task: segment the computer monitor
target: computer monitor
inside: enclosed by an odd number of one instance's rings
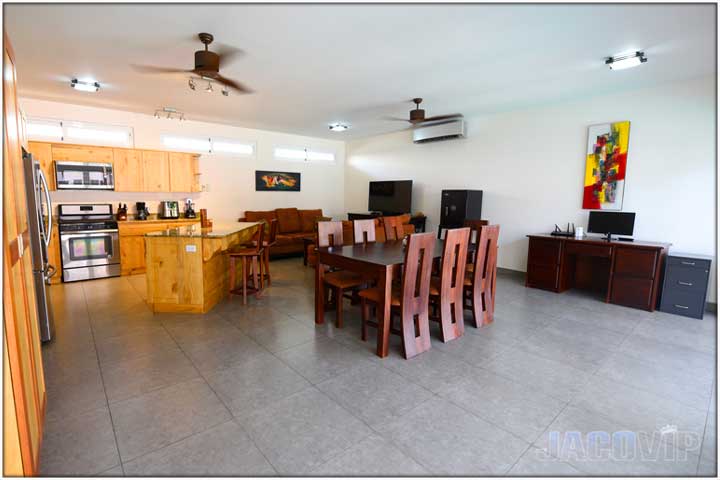
[[[611,240],[611,234],[626,235],[632,236],[634,229],[635,213],[624,212],[591,211],[589,215],[588,227],[587,231],[590,233],[601,233],[607,235],[607,240]]]

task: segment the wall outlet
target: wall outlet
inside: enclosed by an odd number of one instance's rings
[[[210,190],[210,185],[208,184],[202,184],[201,187],[201,191],[205,192],[209,192]]]
[[[197,247],[198,246],[189,244],[185,246],[185,251],[189,253],[193,253],[197,252]]]

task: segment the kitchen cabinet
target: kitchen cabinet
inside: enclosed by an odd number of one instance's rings
[[[53,164],[52,153],[52,147],[50,143],[38,142],[32,142],[28,142],[29,151],[40,164],[41,169],[46,177],[48,184],[49,190],[56,190],[56,182]]]
[[[168,153],[160,151],[147,151],[143,150],[142,156],[144,179],[144,192],[170,192],[169,162]]]
[[[113,163],[113,149],[109,147],[88,146],[74,145],[52,144],[52,160],[55,161],[81,162],[94,163]]]
[[[113,149],[114,167],[115,190],[123,192],[140,192],[144,191],[144,169],[142,152],[137,150],[129,149]]]
[[[170,191],[175,192],[194,192],[199,191],[198,184],[198,156],[186,153],[170,152],[169,157],[170,187]]]
[[[118,222],[120,242],[121,274],[126,275],[144,273],[146,269],[145,234],[150,232],[166,230],[166,229],[190,225],[195,223],[199,224],[199,220],[195,219],[182,219],[178,220],[156,220],[138,221]]]

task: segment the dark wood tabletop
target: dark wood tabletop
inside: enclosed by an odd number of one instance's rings
[[[405,258],[405,249],[402,240],[378,242],[366,244],[348,245],[340,247],[328,247],[318,248],[318,252],[333,255],[380,266],[403,265]],[[440,258],[443,253],[444,241],[437,240],[434,247],[433,258]],[[474,245],[470,243],[468,251],[474,251]]]

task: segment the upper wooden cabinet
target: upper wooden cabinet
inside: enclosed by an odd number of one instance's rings
[[[144,175],[144,191],[149,192],[166,192],[170,191],[169,161],[167,152],[153,151],[142,151],[142,156]]]
[[[140,192],[144,191],[144,170],[142,152],[137,150],[125,149],[113,149],[114,166],[115,190],[125,192]]]
[[[113,163],[115,186],[115,192],[200,192],[199,174],[199,155],[190,153],[91,146],[59,144],[31,141],[28,145],[28,149],[39,162],[47,178],[50,190],[56,190],[54,161],[66,161],[96,163]]]
[[[193,154],[169,152],[170,171],[170,191],[175,192],[194,192],[199,191],[198,181],[198,156]]]

